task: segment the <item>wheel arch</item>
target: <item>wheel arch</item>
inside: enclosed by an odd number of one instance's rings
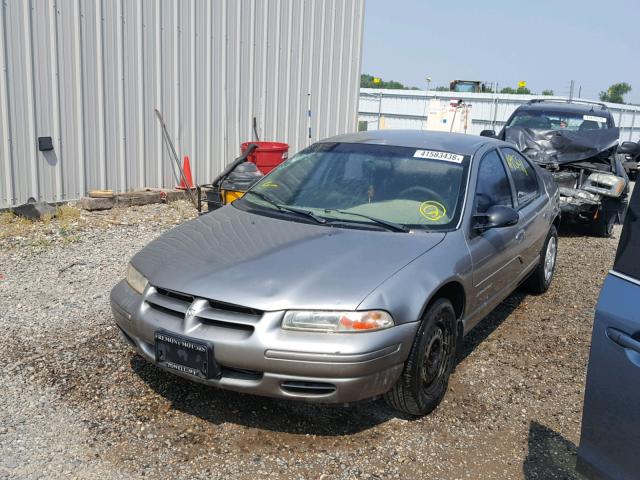
[[[420,319],[424,318],[425,313],[431,305],[435,303],[438,299],[444,298],[450,301],[453,307],[456,317],[456,330],[455,334],[456,342],[456,349],[459,353],[462,347],[462,342],[464,335],[464,325],[462,320],[465,312],[467,299],[466,292],[462,283],[455,279],[451,279],[440,286],[429,298],[425,303],[421,312]]]
[[[457,322],[460,324],[464,314],[466,305],[466,293],[462,283],[457,280],[449,280],[449,281],[440,286],[428,299],[423,306],[420,318],[422,318],[429,307],[436,301],[441,298],[447,298],[452,304],[456,317]]]

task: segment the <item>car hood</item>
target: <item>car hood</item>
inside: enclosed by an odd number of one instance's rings
[[[365,297],[385,280],[414,259],[434,247],[444,239],[445,233],[403,233],[330,227],[274,218],[242,211],[231,205],[174,228],[152,242],[133,257],[132,264],[145,275],[151,284],[157,287],[237,305],[268,311],[299,308],[355,309]]]
[[[619,137],[619,131],[618,127],[599,130],[571,131],[567,130],[537,130],[521,127],[506,127],[504,137],[505,141],[512,143],[532,160],[541,164],[555,163],[560,165],[593,158],[617,145]],[[606,160],[607,156],[602,157]]]

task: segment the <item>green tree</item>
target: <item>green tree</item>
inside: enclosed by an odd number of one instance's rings
[[[408,87],[399,82],[393,80],[385,81],[380,78],[378,82],[374,82],[374,76],[367,74],[362,74],[361,77],[360,88],[369,88],[392,89],[401,89],[405,90],[412,89],[416,89],[416,87]]]
[[[541,92],[541,94],[544,96],[554,96],[554,91],[551,89],[546,89]]]
[[[450,88],[446,86],[438,86],[433,90],[438,91],[450,91]]]
[[[625,82],[622,82],[611,85],[607,91],[602,91],[598,94],[601,101],[616,103],[624,103],[624,95],[628,94],[632,89],[631,85]]]
[[[524,87],[519,87],[515,89],[511,87],[505,87],[500,90],[500,93],[509,94],[531,94],[531,92],[528,88]]]

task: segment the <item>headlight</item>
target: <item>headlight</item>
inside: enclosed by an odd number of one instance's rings
[[[622,178],[610,173],[591,173],[588,178],[583,187],[586,190],[590,192],[616,198],[621,196],[626,186],[626,181]]]
[[[394,325],[391,315],[384,311],[287,311],[282,322],[282,328],[290,330],[315,331],[320,332],[355,332],[379,330],[391,327]]]
[[[142,294],[148,283],[147,279],[137,270],[130,264],[128,264],[126,274],[126,278],[127,282],[136,293]]]

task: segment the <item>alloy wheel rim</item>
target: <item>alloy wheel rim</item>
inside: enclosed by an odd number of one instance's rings
[[[557,248],[557,241],[556,237],[551,237],[548,243],[545,255],[544,266],[544,272],[545,280],[548,282],[551,278],[553,274],[555,264]]]

